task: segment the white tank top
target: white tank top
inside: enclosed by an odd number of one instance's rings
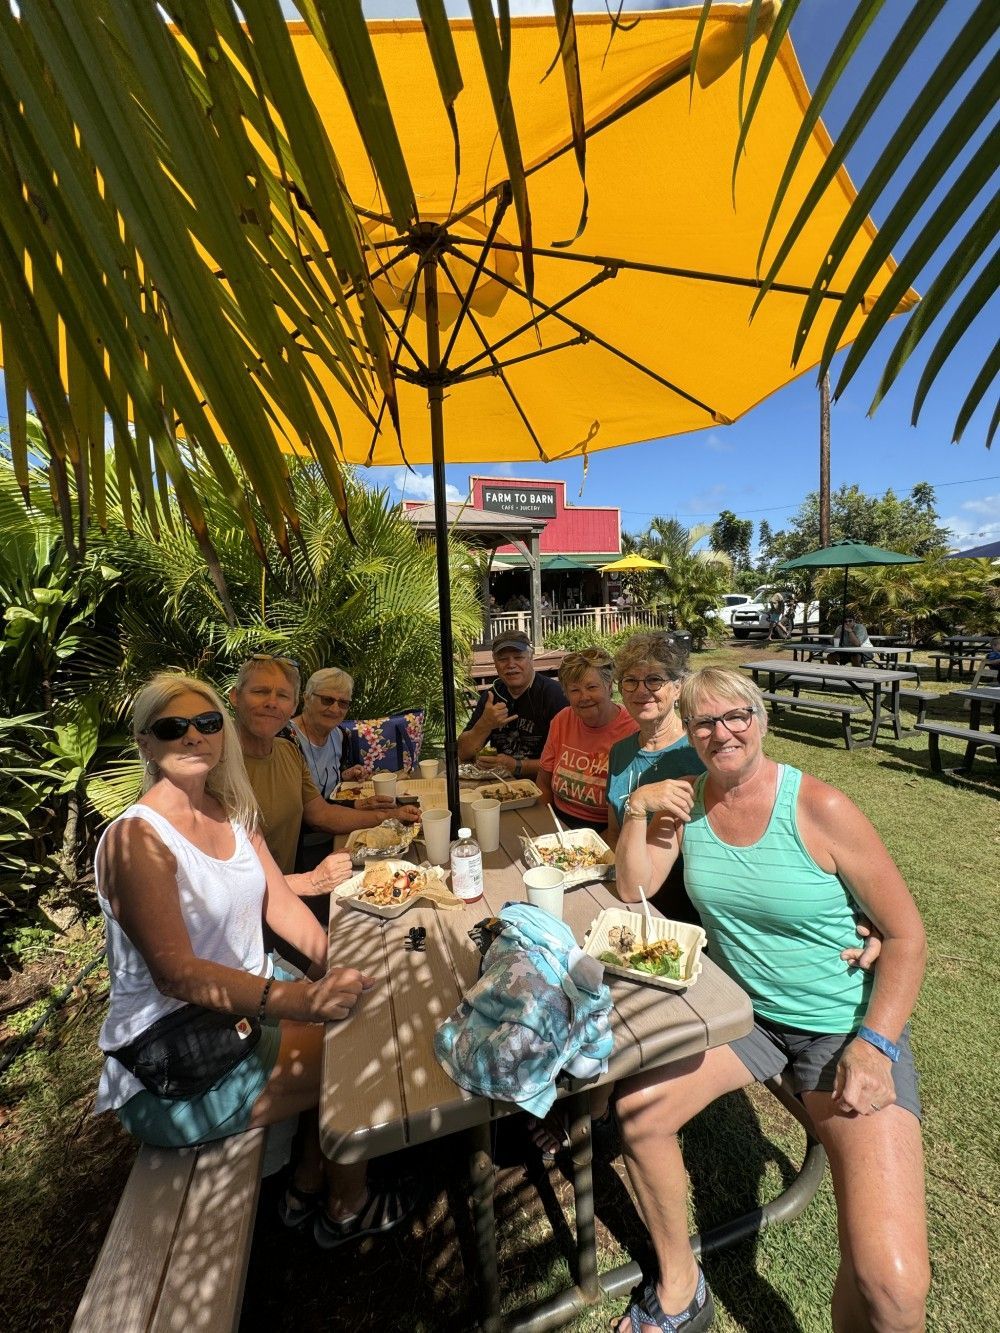
[[[165,817],[144,804],[131,805],[118,819],[140,818],[148,822],[176,860],[179,903],[195,956],[264,977],[271,974],[272,964],[263,944],[263,901],[266,881],[263,867],[242,826],[233,823],[236,844],[233,855],[224,861],[210,856],[183,837]],[[110,1008],[98,1039],[101,1050],[110,1051],[132,1040],[159,1019],[186,1003],[158,991],[143,957],[115,919],[110,904],[101,889],[100,856],[107,830],[100,841],[95,859],[98,900],[105,922],[110,985]],[[94,1113],[119,1107],[144,1087],[116,1059],[105,1060]]]

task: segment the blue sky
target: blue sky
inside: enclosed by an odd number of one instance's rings
[[[722,507],[781,528],[807,493],[818,487],[818,390],[809,372],[731,427],[593,454],[580,503],[619,504],[624,528],[637,531],[656,513],[676,516],[688,524],[713,521]],[[896,339],[897,320],[832,411],[831,485],[853,483],[878,494],[890,487],[903,494],[921,480],[936,486],[939,512],[960,545],[1000,538],[1000,453],[985,450],[984,441],[995,398],[989,395],[957,446],[950,444],[953,422],[976,369],[985,359],[997,333],[997,302],[966,333],[956,358],[941,374],[914,429],[908,422],[919,369],[904,371],[873,419],[865,415],[884,359]],[[853,6],[846,0],[809,0],[792,25],[793,41],[809,86],[813,88]],[[851,72],[842,95],[833,101],[823,117],[834,136],[897,27],[902,0],[892,0],[866,41],[867,61]],[[940,17],[908,66],[909,84],[925,80],[973,6],[972,0],[942,0]],[[579,460],[542,469],[534,465],[448,467],[448,480],[456,497],[466,495],[469,472],[564,478],[569,499],[576,497],[583,476]],[[871,132],[847,160],[855,180],[869,168],[898,122],[905,102],[890,99],[883,105]],[[395,469],[369,469],[370,479],[397,495],[430,497],[430,469]],[[363,0],[368,17],[413,17],[417,6],[404,0]],[[512,1],[513,12],[552,12],[549,0]],[[576,10],[604,9],[604,0],[577,0]],[[917,147],[924,152],[941,128],[935,122]],[[916,287],[924,291],[935,272],[927,270]],[[451,13],[467,13],[466,5],[450,3]],[[946,187],[962,167],[960,161],[944,183]]]
[[[626,530],[641,530],[654,514],[673,515],[689,525],[712,521],[722,508],[782,528],[818,480],[818,395],[813,374],[807,373],[730,427],[594,454],[579,503],[619,505]],[[1000,538],[1000,451],[987,452],[984,442],[996,389],[968,426],[960,446],[950,444],[952,424],[974,374],[992,347],[998,322],[996,300],[971,328],[926,402],[917,428],[908,423],[921,360],[904,372],[872,420],[866,414],[879,371],[896,336],[896,320],[832,412],[832,485],[854,483],[877,494],[890,486],[903,495],[918,481],[928,481],[936,488],[939,513],[960,547]],[[814,87],[852,7],[847,0],[808,0],[792,25],[793,40],[808,83]],[[827,109],[825,120],[834,136],[897,27],[903,0],[891,0],[865,42],[866,61],[851,71],[841,94]],[[926,80],[945,47],[973,8],[974,0],[941,0],[939,18],[908,67],[908,85]],[[568,499],[576,498],[583,480],[580,460],[562,465],[461,466],[448,468],[449,491],[457,498],[467,495],[469,472],[566,479]],[[906,103],[891,99],[883,105],[871,132],[847,159],[856,180],[868,169],[902,115]],[[429,498],[431,482],[429,468],[410,473],[398,468],[367,470],[365,478],[388,489],[392,497]],[[368,17],[415,17],[415,0],[362,0]],[[511,0],[513,12],[551,12],[550,0]],[[576,0],[576,10],[605,9],[604,0]],[[935,122],[917,147],[924,152],[942,127]],[[924,291],[935,272],[927,270],[916,285]],[[455,15],[468,12],[460,0],[448,4]],[[629,8],[670,6],[633,1]],[[959,161],[944,183],[947,187],[963,164]],[[5,423],[5,404],[0,394],[0,424]],[[925,219],[917,218],[912,236]]]

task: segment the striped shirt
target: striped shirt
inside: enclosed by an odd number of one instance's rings
[[[802,774],[799,770],[781,765],[775,803],[768,825],[759,841],[745,848],[725,843],[712,830],[704,807],[704,776],[697,780],[691,819],[682,836],[685,882],[689,897],[701,916],[712,959],[748,992],[756,1014],[770,1021],[812,1032],[849,1033],[863,1021],[872,984],[871,974],[847,967],[839,952],[857,943],[855,903],[840,878],[823,870],[806,850],[797,824],[796,809]]]

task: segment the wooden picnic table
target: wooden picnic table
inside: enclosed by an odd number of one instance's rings
[[[892,726],[895,738],[902,739],[900,711],[900,682],[912,680],[912,672],[869,666],[858,667],[814,662],[790,662],[786,659],[765,659],[743,663],[741,668],[751,673],[758,684],[760,675],[767,675],[767,691],[771,694],[791,677],[806,677],[816,681],[818,687],[825,681],[841,682],[849,686],[871,710],[871,724],[867,737],[853,744],[864,747],[876,744],[882,720],[883,687],[889,687],[886,699],[888,724]],[[794,705],[794,696],[788,695],[789,707]]]
[[[932,772],[943,773],[943,764],[939,746],[942,738],[958,740],[965,743],[966,749],[961,771],[971,772],[977,750],[981,748],[992,748],[998,763],[1000,763],[1000,687],[975,687],[969,689],[951,691],[942,698],[959,698],[969,701],[970,709],[969,726],[961,726],[948,722],[929,719],[917,724],[916,730],[928,733],[930,748],[930,760]],[[984,705],[992,710],[992,729],[981,726]]]
[[[490,1123],[518,1108],[468,1093],[453,1082],[433,1056],[433,1034],[478,977],[480,954],[467,933],[482,918],[499,913],[505,901],[523,899],[520,833],[524,824],[534,833],[553,831],[546,810],[536,807],[503,813],[500,850],[484,856],[485,899],[454,911],[419,904],[394,921],[384,921],[333,901],[330,924],[330,960],[358,967],[377,980],[347,1020],[327,1027],[319,1125],[323,1151],[332,1161],[358,1162],[464,1130],[471,1138],[470,1174],[480,1270],[481,1328],[500,1329]],[[647,1068],[690,1056],[748,1033],[753,1014],[746,994],[706,957],[698,983],[684,992],[668,991],[610,977],[615,1045],[608,1072],[595,1083],[610,1083]],[[630,1289],[640,1274],[634,1262],[598,1278],[590,1142],[589,1089],[571,1083],[563,1089],[572,1146],[577,1238],[577,1284],[524,1316],[506,1321],[506,1328],[551,1328],[570,1321],[589,1303]],[[567,891],[563,916],[579,942],[601,908],[621,904],[604,886],[590,885]],[[403,946],[413,925],[427,929],[425,952],[412,952]],[[796,1183],[807,1200],[816,1185],[804,1182],[805,1167]]]

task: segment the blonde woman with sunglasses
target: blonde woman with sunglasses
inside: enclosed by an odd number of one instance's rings
[[[327,934],[289,886],[267,848],[234,725],[212,687],[194,678],[166,673],[153,679],[137,698],[132,730],[146,769],[141,796],[108,828],[99,845],[95,865],[99,906],[105,918],[111,1005],[99,1039],[106,1058],[94,1110],[114,1110],[129,1133],[157,1147],[192,1146],[304,1114],[303,1152],[282,1205],[283,1221],[291,1227],[312,1220],[317,1241],[328,1248],[401,1222],[408,1207],[396,1191],[375,1195],[367,1188],[365,1166],[331,1167],[321,1158],[316,1115],[325,1024],[345,1020],[374,982],[354,967],[327,967]],[[311,961],[312,982],[276,972],[263,944],[264,922]],[[187,1042],[196,1032],[205,1044],[193,1052]]]

